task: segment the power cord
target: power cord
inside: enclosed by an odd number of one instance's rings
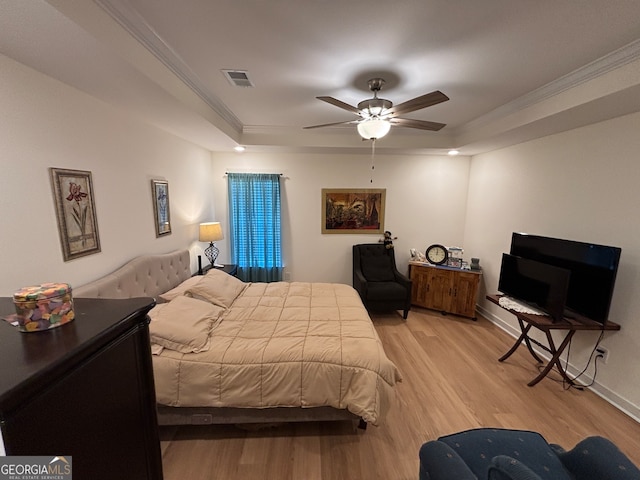
[[[601,330],[597,341],[593,348],[585,367],[574,377],[568,382],[563,377],[563,387],[566,391],[570,388],[574,388],[581,391],[594,385],[597,376],[598,368],[598,360],[604,358],[604,354],[597,352],[597,351],[604,334],[604,330]],[[594,359],[594,373],[590,383],[582,385],[575,384],[574,382],[584,375],[592,361]],[[567,372],[567,368],[569,364],[569,360],[571,348],[572,340],[569,343],[565,360],[565,372]]]

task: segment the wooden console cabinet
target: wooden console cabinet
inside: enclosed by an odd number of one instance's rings
[[[410,262],[409,266],[412,283],[412,304],[444,313],[459,315],[475,319],[476,315],[475,311],[481,273],[477,271],[464,270],[455,268],[435,266]]]
[[[162,461],[157,420],[155,394],[149,338],[147,312],[156,304],[152,298],[136,298],[124,300],[89,299],[74,299],[75,320],[52,330],[30,333],[24,333],[0,319],[0,451],[6,455],[71,456],[73,478],[97,480],[162,480]],[[0,317],[15,312],[11,298],[0,298]]]

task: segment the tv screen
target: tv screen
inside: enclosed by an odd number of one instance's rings
[[[574,241],[513,232],[510,254],[570,270],[571,274],[567,294],[565,316],[570,316],[574,313],[602,323],[607,322],[621,253],[621,248]]]
[[[561,320],[564,312],[566,296],[570,279],[570,274],[569,270],[533,260],[506,254],[503,254],[499,279],[498,290],[506,295],[525,302],[547,313],[556,321]]]

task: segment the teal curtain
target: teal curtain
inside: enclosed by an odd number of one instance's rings
[[[238,265],[237,277],[246,282],[273,282],[282,280],[281,224],[280,174],[262,174],[228,173],[228,187],[231,253],[232,262]]]

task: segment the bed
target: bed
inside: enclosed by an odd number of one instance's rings
[[[75,297],[120,298],[146,296],[156,298],[157,304],[149,314],[158,417],[161,425],[334,420],[359,420],[361,425],[382,423],[394,397],[394,385],[402,379],[399,371],[386,355],[373,325],[357,293],[351,286],[342,284],[294,282],[246,283],[219,270],[212,269],[204,276],[191,276],[189,251],[182,250],[167,254],[138,257],[111,274],[74,290]]]

